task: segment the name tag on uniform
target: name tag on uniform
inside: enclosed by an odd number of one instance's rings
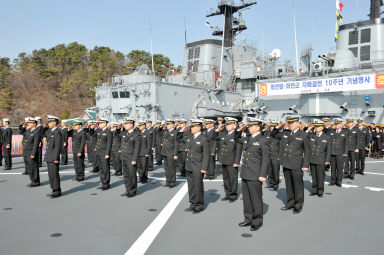
[[[200,145],[200,142],[196,142],[196,144]]]
[[[296,140],[302,140],[302,138],[296,138]]]
[[[254,142],[253,145],[261,145],[257,142]]]
[[[284,138],[288,138],[288,136],[284,135]]]
[[[126,138],[126,136],[123,136],[123,138]]]
[[[341,136],[346,136],[343,134],[341,134]]]
[[[146,136],[142,136],[145,138],[146,138]]]
[[[355,134],[357,132],[355,131],[351,132]]]
[[[106,136],[105,132],[104,134],[101,135]]]
[[[334,136],[334,133],[329,134],[332,136]]]
[[[322,142],[326,143],[328,141],[326,140],[322,140]]]
[[[234,139],[230,139],[232,140],[228,140],[230,141],[234,141]]]
[[[314,141],[316,140],[312,138],[309,140]]]

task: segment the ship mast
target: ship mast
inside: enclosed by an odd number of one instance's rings
[[[247,28],[244,24],[240,24],[234,27],[233,20],[233,15],[241,10],[251,6],[257,4],[256,2],[250,2],[244,3],[243,0],[241,5],[235,5],[232,0],[229,4],[227,0],[221,0],[216,11],[209,14],[205,17],[219,16],[217,15],[224,15],[224,26],[223,30],[216,30],[211,34],[214,36],[223,36],[224,43],[224,47],[233,47],[233,40],[236,33],[240,32],[247,29]]]
[[[381,0],[371,0],[370,13],[369,15],[371,20],[374,20],[381,17],[379,16],[382,14],[380,10],[380,7],[383,6],[383,1]]]

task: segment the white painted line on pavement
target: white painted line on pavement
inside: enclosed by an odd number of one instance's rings
[[[384,161],[366,161],[365,163],[367,164],[380,163],[384,163]]]
[[[159,233],[170,217],[173,213],[176,208],[186,194],[188,190],[187,183],[185,183],[176,194],[168,203],[151,224],[147,228],[129,249],[124,255],[141,255],[145,253],[153,241]]]
[[[384,188],[380,188],[370,187],[366,187],[364,188],[372,191],[378,191],[376,192],[384,191]]]
[[[380,173],[368,172],[364,172],[364,174],[378,175],[383,175],[384,177],[384,173]]]

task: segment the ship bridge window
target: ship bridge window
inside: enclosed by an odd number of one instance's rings
[[[195,48],[190,48],[188,52],[188,60],[195,59],[201,58],[200,57],[200,47],[193,47]]]
[[[130,92],[126,91],[120,91],[120,98],[129,98],[130,96]]]
[[[349,34],[349,45],[357,44],[358,42],[358,31],[350,31]]]
[[[118,92],[114,91],[112,93],[112,98],[119,98]]]
[[[361,30],[361,43],[364,43],[371,42],[371,29],[365,29]]]
[[[370,46],[368,45],[369,46],[364,46],[360,47],[360,61],[369,61],[370,59]]]
[[[349,49],[354,55],[356,58],[358,55],[358,47],[352,47],[354,48],[349,48]]]

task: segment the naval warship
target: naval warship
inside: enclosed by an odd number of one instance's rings
[[[314,118],[330,117],[355,118],[364,118],[366,123],[379,123],[384,121],[384,20],[381,16],[382,0],[371,0],[369,19],[339,26],[336,36],[336,50],[325,52],[313,60],[313,48],[308,48],[301,51],[296,72],[289,61],[280,61],[281,51],[276,49],[266,56],[258,49],[245,41],[237,40],[237,35],[248,28],[241,13],[257,4],[253,1],[243,1],[239,3],[223,0],[218,3],[217,10],[213,10],[207,17],[224,16],[224,25],[222,29],[215,27],[212,34],[222,40],[208,39],[185,44],[183,70],[179,73],[170,70],[165,78],[159,78],[147,65],[139,66],[133,74],[112,77],[110,82],[104,83],[96,88],[96,106],[91,108],[99,115],[114,121],[121,121],[125,116],[140,119],[163,120],[167,118],[200,118],[226,116],[241,118],[256,117],[268,120],[284,120],[286,116],[293,114],[301,115],[304,122],[309,122]]]

